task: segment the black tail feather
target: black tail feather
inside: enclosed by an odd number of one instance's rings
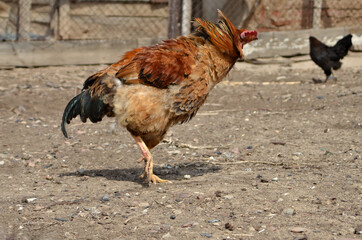
[[[113,109],[108,105],[103,102],[100,96],[96,95],[92,96],[89,92],[89,90],[85,90],[71,100],[67,105],[64,111],[62,119],[61,128],[63,135],[68,138],[68,135],[66,131],[65,124],[69,124],[71,120],[79,115],[82,122],[86,122],[88,118],[94,123],[101,121],[105,115],[113,115],[109,112]]]

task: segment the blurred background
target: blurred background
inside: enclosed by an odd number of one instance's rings
[[[308,36],[311,34],[331,39],[321,39],[327,42],[351,32],[355,34],[354,42],[361,36],[362,8],[362,0],[213,0],[1,0],[0,5],[0,53],[8,58],[0,61],[0,65],[30,65],[55,64],[77,63],[81,64],[113,62],[127,49],[156,43],[161,40],[189,34],[193,29],[191,22],[196,16],[212,21],[217,19],[217,9],[222,10],[238,28],[255,29],[261,33],[261,40],[254,44],[256,49],[251,49],[248,54],[252,57],[270,57],[277,54],[288,55],[282,51],[288,49],[289,55],[298,54],[305,54],[307,50]],[[267,56],[261,50],[268,42],[270,49]],[[56,58],[46,55],[45,48],[53,54],[58,53]],[[83,60],[73,52],[77,49],[83,53]],[[40,54],[38,58],[29,54]],[[95,50],[91,56],[86,53]],[[116,57],[109,53],[117,53]]]

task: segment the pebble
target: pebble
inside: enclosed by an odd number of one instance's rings
[[[169,233],[167,233],[161,237],[163,238],[161,239],[168,239],[172,237],[173,236]]]
[[[246,147],[248,148],[246,149],[250,149],[254,148],[250,145]]]
[[[286,208],[288,209],[284,209],[283,212],[285,215],[294,215],[295,214],[295,210],[291,208]]]
[[[357,234],[361,235],[362,233],[362,225],[358,225],[355,229],[354,233]]]
[[[171,219],[173,220],[177,218],[176,217],[175,215],[171,215],[170,218]]]
[[[35,202],[33,201],[37,200],[37,198],[29,198],[25,199],[25,202],[28,203]]]
[[[230,200],[234,198],[234,196],[232,195],[226,195],[225,194],[224,199]]]
[[[194,226],[196,224],[193,222],[190,222],[186,223],[181,226],[182,228],[186,228]]]
[[[161,167],[164,169],[171,169],[172,167],[170,164],[166,163]]]
[[[53,177],[49,175],[47,175],[46,178],[46,180],[53,180]]]
[[[1,162],[0,160],[0,165],[4,165],[5,163],[6,162],[2,160]]]
[[[34,211],[39,211],[45,208],[46,207],[40,206],[36,206],[34,209]]]
[[[229,152],[225,152],[224,154],[226,158],[232,158],[235,156],[233,154]]]
[[[213,223],[220,222],[220,220],[214,219],[216,220],[211,220],[207,222],[209,223]]]
[[[186,179],[190,179],[191,177],[191,175],[184,175],[185,180]]]
[[[62,219],[62,218],[55,217],[54,219],[58,221],[67,222],[71,220],[66,219]]]
[[[226,223],[225,225],[225,229],[230,230],[228,231],[233,231],[233,225],[229,223]]]
[[[306,231],[307,231],[307,229],[302,227],[294,227],[290,229],[291,232],[296,233],[302,233]]]
[[[210,233],[200,233],[200,235],[204,237],[211,238],[212,236],[212,234]]]
[[[101,199],[102,202],[105,202],[110,200],[110,199],[109,195],[104,195]]]
[[[182,213],[182,211],[177,209],[178,210],[173,210],[173,213],[176,215],[178,215]],[[172,207],[172,206],[171,205],[171,207]]]
[[[278,181],[278,178],[276,177],[271,179],[273,180],[271,181]]]
[[[221,197],[223,192],[219,190],[215,191],[216,198],[217,197]]]
[[[146,202],[141,202],[143,203],[139,203],[138,206],[144,208],[149,208],[150,206],[150,204]]]

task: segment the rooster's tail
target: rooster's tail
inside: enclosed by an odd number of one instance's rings
[[[68,137],[66,130],[65,125],[70,123],[72,119],[77,117],[79,115],[82,122],[86,122],[88,118],[89,120],[94,123],[101,121],[104,116],[106,115],[110,117],[114,117],[113,108],[109,100],[112,96],[110,88],[96,88],[100,92],[92,92],[92,88],[85,89],[79,94],[69,101],[64,111],[62,119],[61,128],[62,132],[65,137]],[[92,84],[98,84],[104,86],[100,81],[96,81]],[[108,99],[106,103],[105,99]]]

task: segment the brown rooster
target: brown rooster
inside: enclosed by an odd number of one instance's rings
[[[104,116],[117,117],[119,124],[128,130],[141,149],[143,156],[140,161],[145,161],[145,169],[141,176],[149,182],[157,183],[170,182],[157,177],[153,172],[153,158],[150,152],[164,137],[169,127],[178,123],[183,123],[188,121],[195,115],[206,99],[213,87],[223,79],[231,69],[239,57],[244,59],[243,46],[247,43],[257,39],[257,31],[238,30],[219,10],[219,20],[217,24],[199,19],[195,19],[198,25],[194,33],[186,37],[181,36],[176,39],[171,39],[150,47],[143,47],[127,52],[120,61],[91,76],[85,81],[82,92],[71,100],[66,107],[63,115],[61,127],[63,134],[67,137],[65,125],[78,115],[84,123],[88,118],[93,122],[101,121]]]

